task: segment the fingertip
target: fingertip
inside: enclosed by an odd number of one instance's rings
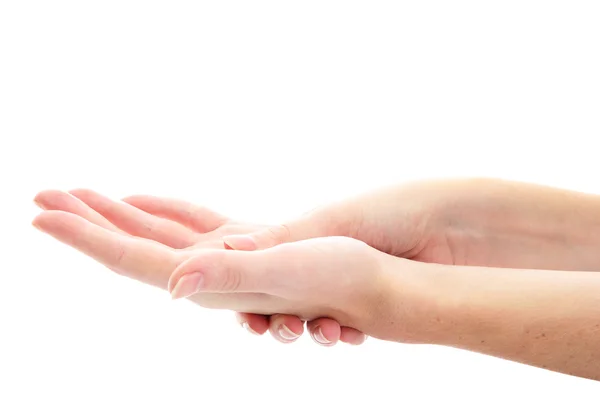
[[[221,257],[227,253],[223,250],[213,249],[206,249],[190,257],[185,255],[182,252],[182,258],[169,277],[167,288],[169,292],[173,291],[175,287],[184,276],[197,273],[214,276],[218,269],[217,266],[222,265],[225,258]]]
[[[62,237],[72,236],[74,230],[74,225],[77,221],[78,217],[70,213],[59,210],[45,210],[32,220],[32,224],[35,228],[58,238],[64,238]]]
[[[35,228],[41,231],[42,229],[39,223],[39,216],[37,216],[31,221],[31,225]]]
[[[302,320],[296,316],[280,314],[271,316],[269,330],[275,339],[283,343],[290,343],[294,342],[299,338],[300,338],[304,331],[304,324]]]
[[[365,334],[353,328],[347,327],[342,327],[341,330],[340,341],[352,345],[360,345],[364,343],[367,338]]]
[[[62,197],[67,194],[59,190],[51,189],[47,189],[49,190],[45,190],[38,192],[32,201],[39,207],[44,210],[52,209],[57,208],[55,203],[58,203]]]
[[[47,191],[41,191],[34,196],[33,201],[35,205],[42,209],[45,209],[44,204],[44,199],[46,195]]]
[[[128,196],[121,198],[121,201],[127,203],[131,205],[142,203],[146,196],[142,195],[131,195],[129,196]]]
[[[327,318],[321,318],[316,320],[310,321],[308,325],[311,336],[314,341],[319,344],[325,346],[332,346],[336,344],[339,340],[341,335],[341,327],[337,321]]]
[[[36,229],[57,239],[63,241],[73,237],[73,222],[70,214],[59,210],[44,210],[31,220],[31,225]]]
[[[52,190],[45,190],[38,193],[34,199],[35,204],[44,210],[70,211],[73,207],[73,203],[71,201],[75,199],[71,194],[63,191],[50,189]]]
[[[37,215],[32,221],[32,225],[38,229],[45,229],[49,225],[57,222],[59,218],[61,218],[63,213],[61,211],[51,210],[47,211],[45,210]]]
[[[250,333],[257,336],[261,336],[262,335],[252,328],[252,326],[247,322],[243,322],[242,325],[243,328]]]
[[[251,333],[259,336],[264,334],[269,328],[269,320],[268,316],[258,314],[244,313],[236,313],[236,317],[237,321],[240,325]]]
[[[208,251],[206,253],[195,255],[189,258],[181,260],[177,265],[171,274],[168,281],[167,290],[170,292],[172,292],[174,288],[182,277],[186,275],[198,272],[199,273],[203,272],[203,266],[207,264],[205,255]]]
[[[173,300],[188,297],[196,293],[201,290],[204,278],[203,274],[199,272],[195,272],[186,274],[181,277],[180,278],[169,291]]]

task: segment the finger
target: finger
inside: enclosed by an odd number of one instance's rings
[[[257,335],[261,335],[265,333],[269,328],[269,317],[264,315],[247,313],[236,313],[236,318],[239,324],[251,333]]]
[[[259,293],[293,300],[306,297],[306,289],[313,294],[329,293],[329,286],[314,282],[316,275],[322,282],[340,275],[332,269],[332,258],[340,255],[339,249],[349,250],[346,241],[352,239],[331,237],[319,239],[319,245],[310,244],[305,241],[280,245],[270,249],[253,251],[238,251],[211,249],[196,251],[194,256],[182,263],[173,273],[169,281],[169,290],[174,298],[187,297],[198,292],[233,293]],[[362,252],[366,247],[363,242],[353,241],[359,245]],[[334,266],[340,266],[334,262]]]
[[[321,271],[321,278],[332,260],[328,257],[324,256],[322,251],[313,251],[319,247],[312,247],[304,243],[294,243],[281,245],[271,249],[252,251],[237,251],[213,249],[201,250],[180,265],[173,273],[169,281],[169,290],[174,298],[187,297],[198,292],[231,293],[258,293],[291,299],[297,296],[304,296],[303,288],[314,285],[314,274]],[[337,254],[335,250],[336,240],[330,240],[331,244],[328,248],[333,254]]]
[[[359,345],[365,342],[367,336],[363,333],[353,328],[347,327],[342,327],[341,330],[340,341],[350,344],[355,345]]]
[[[334,346],[340,339],[342,330],[338,322],[332,319],[326,318],[318,318],[307,323],[307,327],[313,340],[317,343],[324,346]]]
[[[298,317],[290,315],[277,314],[270,317],[269,331],[275,339],[283,343],[291,343],[297,340],[304,332],[304,323]]]
[[[122,232],[121,230],[96,211],[79,199],[66,192],[55,190],[48,190],[38,193],[34,199],[34,201],[38,206],[44,210],[55,210],[68,212],[79,216],[97,225],[115,232]]]
[[[198,251],[197,255],[182,263],[174,272],[170,278],[168,288],[174,298],[187,297],[198,292],[221,293],[267,293],[274,280],[281,277],[282,268],[274,268],[274,263],[282,258],[273,257],[265,252],[240,252],[225,250],[211,250]]]
[[[119,274],[130,277],[155,286],[166,288],[169,277],[180,261],[175,251],[157,243],[126,236],[108,230],[92,223],[77,215],[61,211],[44,211],[34,219],[33,225],[45,233],[93,258]]]
[[[269,227],[247,235],[229,235],[222,238],[227,248],[238,250],[253,250],[270,248],[283,243],[298,241],[312,238],[338,235],[338,229],[337,224],[332,224],[330,219],[321,215],[314,214],[310,214],[288,223]]]
[[[121,229],[135,236],[141,237],[157,241],[171,247],[179,249],[189,247],[193,245],[197,239],[197,234],[182,226],[176,223],[147,213],[127,203],[115,201],[93,191],[85,189],[77,189],[69,192],[74,196],[78,198]]]
[[[124,198],[123,201],[150,214],[175,221],[197,232],[202,233],[210,232],[218,228],[227,222],[228,218],[207,208],[195,205],[181,200],[159,197],[144,195],[137,195]]]

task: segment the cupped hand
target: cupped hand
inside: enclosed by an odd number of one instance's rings
[[[169,282],[169,290],[174,298],[211,294],[240,297],[223,306],[237,311],[264,314],[286,313],[309,321],[324,317],[330,318],[344,325],[380,338],[389,338],[392,331],[395,340],[411,342],[423,340],[423,325],[433,317],[430,299],[430,271],[436,271],[439,266],[426,267],[416,262],[390,256],[375,249],[358,240],[346,237],[324,237],[282,244],[265,250],[250,251],[202,250],[178,266],[171,276]],[[316,326],[317,333],[321,334],[322,326]]]
[[[502,215],[491,215],[498,206],[490,202],[493,194],[502,190],[502,181],[467,179],[459,180],[420,181],[381,189],[316,208],[301,217],[281,225],[269,226],[250,234],[228,236],[224,238],[226,245],[237,250],[248,250],[265,249],[284,243],[318,237],[345,236],[360,240],[381,251],[391,255],[421,261],[447,264],[478,265],[497,264],[498,260],[488,258],[489,246],[476,247],[472,244],[477,240],[483,241],[493,218],[502,217]]]
[[[115,272],[142,282],[165,289],[170,275],[179,263],[195,254],[201,249],[223,249],[222,237],[226,235],[252,233],[265,226],[236,222],[214,211],[179,200],[152,196],[132,196],[117,202],[90,190],[79,189],[67,192],[53,190],[40,192],[35,198],[36,204],[44,210],[33,222],[34,226],[97,260]],[[253,333],[262,334],[268,330],[278,340],[285,343],[293,342],[303,333],[304,322],[295,316],[278,314],[269,316],[244,313],[238,313],[238,321]],[[355,344],[361,343],[366,338],[363,334],[349,327],[342,327],[335,321],[328,318],[321,318],[307,322],[307,327],[314,340],[321,344],[331,345],[339,340]],[[221,295],[197,295],[190,299],[204,306],[221,306]]]

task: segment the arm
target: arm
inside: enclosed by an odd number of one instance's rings
[[[394,341],[436,343],[481,352],[563,372],[600,380],[600,289],[600,274],[592,272],[541,271],[445,266],[415,262],[386,255],[348,238],[323,238],[287,244],[268,250],[254,252],[194,249],[177,252],[167,246],[120,233],[89,221],[95,214],[86,214],[82,217],[62,211],[45,211],[34,220],[35,226],[95,259],[114,271],[163,288],[170,275],[172,284],[169,288],[177,297],[186,296],[202,306],[263,314],[288,313],[314,319],[312,329],[318,332],[324,329],[322,317],[328,317],[373,336]],[[187,286],[188,294],[177,280],[184,272],[206,272],[205,287],[199,288],[197,283]]]
[[[435,196],[445,199],[437,206],[448,211],[444,214],[444,225],[448,227],[448,238],[455,252],[458,265],[481,265],[498,267],[561,270],[600,271],[600,196],[534,184],[483,178],[440,182]]]
[[[433,266],[426,275],[432,286],[428,291],[436,297],[428,302],[431,306],[428,318],[421,319],[420,339],[427,343],[451,346],[487,354],[556,371],[593,379],[600,380],[600,273],[533,270],[519,270],[478,267]],[[392,287],[391,304],[396,304],[403,295]],[[404,285],[405,277],[393,271],[395,286]],[[389,313],[390,317],[399,320],[406,317]]]
[[[327,206],[296,220],[242,237],[225,238],[231,247],[242,249],[267,248],[280,243],[321,236],[338,235],[355,237],[386,253],[425,262],[444,264],[547,270],[600,271],[600,196],[528,183],[485,178],[423,181],[386,188]],[[245,314],[244,318],[253,326],[253,321],[263,322],[264,317]],[[286,316],[290,322],[295,319],[291,316]]]
[[[259,298],[254,305],[251,296],[237,304],[237,311],[273,314],[284,313],[304,316],[308,319],[327,317],[381,339],[409,343],[427,343],[461,348],[578,376],[600,380],[600,273],[579,271],[526,270],[481,267],[467,267],[420,263],[387,255],[352,239],[332,237],[295,242],[260,251],[222,251],[202,254],[180,265],[171,276],[169,289],[174,297],[186,297],[205,292],[261,293],[268,296]]]
[[[600,196],[526,183],[484,178],[420,181],[382,189],[319,208],[298,219],[244,236],[235,235],[223,238],[230,247],[240,250],[265,249],[281,243],[325,236],[348,236],[362,241],[379,250],[392,255],[431,263],[513,268],[568,270],[600,270],[600,265],[596,262],[600,255]]]

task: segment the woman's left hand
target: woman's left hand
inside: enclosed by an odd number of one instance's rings
[[[91,256],[118,273],[148,284],[166,289],[169,277],[180,261],[188,258],[201,249],[223,249],[222,236],[234,234],[246,234],[260,229],[265,226],[237,222],[209,209],[180,200],[144,195],[128,197],[122,201],[115,201],[91,190],[80,189],[67,192],[52,190],[40,192],[34,200],[43,211],[34,221],[35,226],[59,240]],[[253,333],[262,334],[269,330],[275,339],[286,343],[293,342],[303,333],[304,324],[297,316],[283,314],[263,315],[247,313],[237,313],[238,321]],[[307,322],[308,330],[315,341],[329,346],[339,340],[353,344],[361,344],[366,337],[363,333],[327,318]],[[146,249],[146,253],[139,254],[139,259],[132,258],[130,244]],[[193,296],[191,300],[207,301],[208,296]]]

